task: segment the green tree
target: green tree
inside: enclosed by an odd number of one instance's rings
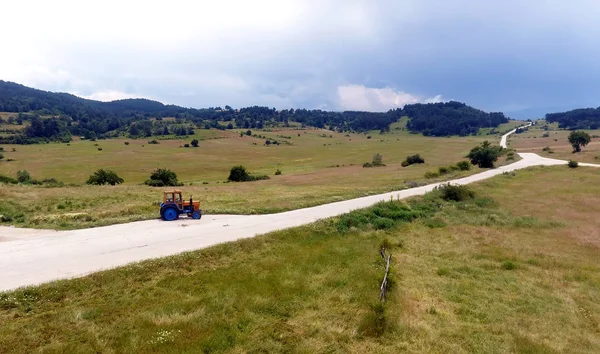
[[[470,159],[472,164],[477,165],[481,168],[493,168],[494,164],[502,153],[502,147],[498,146],[493,146],[486,140],[479,146],[477,146],[471,150],[469,154],[466,157]]]
[[[31,181],[31,177],[27,170],[20,171],[20,169],[17,173],[17,179],[19,183],[26,183]]]
[[[240,165],[239,166],[235,166],[231,168],[230,173],[228,180],[234,182],[240,182],[249,181],[250,177],[248,173],[244,167]]]
[[[374,166],[380,166],[384,165],[383,162],[383,158],[381,154],[377,153],[373,156],[373,160],[372,162]]]
[[[583,131],[575,131],[571,132],[568,138],[569,143],[571,144],[573,148],[573,152],[580,152],[582,147],[586,146],[591,140],[591,138],[589,134]]]
[[[169,186],[178,186],[183,185],[178,181],[176,173],[168,169],[163,169],[159,168],[154,171],[151,175],[149,180],[145,181],[145,184],[156,187]]]
[[[198,147],[199,141],[197,139],[193,139],[191,142],[191,145],[194,147]]]
[[[92,185],[103,185],[108,184],[113,185],[120,184],[125,181],[120,177],[113,171],[109,170],[99,169],[91,175],[88,179],[86,183]]]

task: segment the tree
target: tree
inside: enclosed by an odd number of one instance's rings
[[[372,162],[374,166],[379,166],[383,165],[383,156],[378,153],[377,153],[373,156],[373,160]]]
[[[494,164],[502,153],[502,147],[498,146],[493,146],[486,139],[480,146],[474,147],[466,157],[470,159],[472,164],[477,165],[481,168],[493,168]]]
[[[242,182],[250,180],[250,177],[244,166],[239,165],[231,168],[230,173],[228,180],[234,182]]]
[[[168,169],[163,169],[159,168],[154,171],[151,175],[149,180],[145,181],[146,185],[157,187],[168,186],[178,186],[183,185],[178,181],[176,173]]]
[[[198,147],[199,141],[197,139],[193,139],[191,142],[191,146],[196,147]]]
[[[589,134],[583,131],[575,131],[571,132],[568,138],[569,143],[571,144],[574,150],[573,152],[580,152],[582,147],[586,146],[591,140],[591,138]]]
[[[108,184],[113,185],[120,184],[125,181],[117,175],[114,171],[109,170],[99,169],[91,175],[86,183],[92,185],[103,185]]]
[[[17,179],[19,183],[26,183],[31,181],[31,177],[27,170],[20,171],[20,169],[17,173]]]

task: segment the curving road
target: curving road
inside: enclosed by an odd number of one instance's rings
[[[277,230],[303,225],[324,218],[336,216],[357,209],[367,207],[382,200],[401,199],[424,194],[442,183],[436,183],[425,186],[365,197],[281,213],[265,215],[205,215],[201,222],[185,219],[169,222],[153,220],[71,231],[38,230],[0,227],[0,292],[59,279],[76,277],[142,260],[166,256],[207,247],[217,244],[247,238]],[[509,165],[452,181],[453,184],[466,184],[486,179],[503,173],[538,165],[563,165],[568,161],[544,158],[534,153],[519,153],[521,160]],[[506,148],[508,137],[514,130],[502,136],[501,145]],[[580,163],[581,166],[600,167],[600,165]]]

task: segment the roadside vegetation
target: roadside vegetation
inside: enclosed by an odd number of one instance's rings
[[[463,352],[597,353],[600,349],[597,325],[600,321],[600,267],[597,261],[599,241],[600,186],[596,169],[557,167],[535,167],[497,177],[469,186],[443,186],[428,195],[404,201],[390,201],[309,225],[161,259],[146,261],[72,280],[66,280],[0,294],[0,352],[254,352],[393,352],[412,351],[434,353]],[[378,299],[385,266],[379,253],[383,245],[391,256],[390,281],[385,304]]]

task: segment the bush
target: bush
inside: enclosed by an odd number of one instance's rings
[[[92,185],[103,185],[108,184],[113,185],[120,184],[125,181],[117,175],[114,171],[109,170],[99,169],[91,175],[88,179],[86,183]]]
[[[569,160],[568,165],[569,168],[576,168],[578,167],[578,163],[577,161]]]
[[[456,164],[459,170],[463,171],[467,171],[471,169],[471,164],[467,161],[461,161]]]
[[[440,193],[440,197],[444,200],[449,201],[455,201],[459,202],[475,198],[476,193],[467,186],[465,185],[454,185],[447,183],[448,184],[443,184],[435,188],[434,190]]]
[[[199,143],[200,142],[196,139],[193,139],[191,142],[191,146],[196,147],[198,147]]]
[[[516,264],[510,261],[504,261],[502,264],[502,269],[507,270],[513,270],[517,268]]]
[[[97,149],[98,151],[102,151],[104,149],[102,147],[98,147]]]
[[[1,152],[0,155],[0,160],[4,159],[4,156]]]
[[[275,175],[281,175],[282,173],[278,168],[275,173]]]
[[[424,176],[425,178],[430,179],[440,177],[440,174],[437,172],[433,172],[429,171],[424,174]]]
[[[383,162],[383,156],[378,153],[376,153],[373,157],[372,162],[368,162],[363,164],[363,167],[377,167],[386,166]]]
[[[449,173],[449,169],[447,167],[443,166],[442,166],[438,168],[438,172],[441,176],[442,175]]]
[[[185,149],[186,148],[189,148],[190,146],[190,144],[186,144],[188,143],[184,144]]]
[[[17,179],[19,183],[27,183],[31,182],[31,177],[27,170],[20,171],[20,169],[17,173]]]
[[[129,145],[130,143],[127,141],[124,142],[125,145]]]
[[[474,148],[469,153],[466,157],[470,159],[473,165],[477,165],[481,168],[493,168],[494,164],[502,153],[503,148],[499,146],[492,146],[488,141],[484,141],[481,145]]]
[[[184,185],[178,181],[176,173],[168,169],[164,169],[158,168],[151,174],[150,179],[144,182],[147,185],[156,187],[169,186],[179,186]]]
[[[154,140],[148,141],[148,144],[159,144],[159,143],[156,139],[152,139]]]
[[[229,177],[228,178],[229,181],[238,182],[248,181],[250,177],[248,173],[244,167],[240,165],[239,166],[235,166],[231,168]]]
[[[426,161],[418,154],[414,154],[416,155],[407,156],[406,160],[403,161],[401,165],[404,167],[406,167],[413,164],[418,164],[423,163]]]
[[[15,179],[4,175],[0,175],[0,183],[9,184],[16,184],[19,182]]]

